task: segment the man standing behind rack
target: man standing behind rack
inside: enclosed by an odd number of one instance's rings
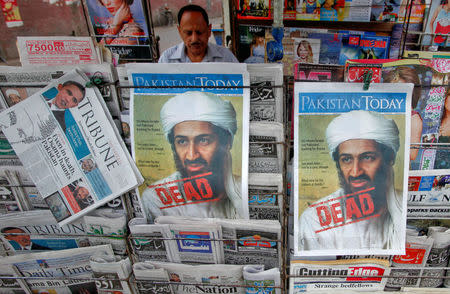
[[[203,62],[239,62],[230,50],[224,47],[213,44],[208,42],[211,35],[211,25],[206,11],[201,7],[197,5],[186,5],[179,10],[178,17],[178,31],[183,42],[164,51],[159,60],[159,63],[180,63]]]

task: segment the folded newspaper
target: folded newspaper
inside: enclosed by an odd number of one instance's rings
[[[73,65],[50,66],[38,65],[36,66],[24,66],[20,67],[12,66],[0,66],[0,94],[5,100],[7,107],[10,107],[32,95],[40,90],[39,86],[46,85],[59,78],[74,69]],[[99,87],[102,97],[113,117],[118,117],[120,113],[120,104],[118,100],[118,95],[114,83],[117,79],[116,72],[111,64],[107,63],[99,64],[81,64],[77,66],[84,74],[90,78],[100,79],[105,83],[110,83],[104,86]]]
[[[244,283],[250,287],[246,287],[246,294],[253,294],[264,293],[279,294],[281,293],[280,282],[281,284],[280,272],[278,268],[273,268],[269,270],[264,270],[264,265],[246,265],[243,269],[243,273]]]
[[[127,279],[131,276],[132,268],[131,263],[128,257],[124,258],[116,256],[102,255],[93,255],[90,260],[90,265],[93,272],[93,276],[98,279],[95,282],[98,294],[118,293],[125,294],[132,294],[132,291]]]
[[[292,261],[290,268],[290,286],[289,293],[293,294],[302,292],[313,291],[333,291],[337,290],[376,291],[382,291],[386,283],[386,278],[382,277],[389,275],[389,262],[386,260],[372,259],[357,259],[353,260],[321,261]]]
[[[86,227],[87,233],[90,237],[88,238],[90,245],[111,244],[115,255],[125,255],[127,252],[126,236],[127,232],[127,217],[125,211],[115,211],[111,208],[99,208],[88,214],[83,217],[83,220]]]
[[[173,290],[175,294],[218,293],[245,293],[245,290],[243,278],[243,265],[189,265],[172,263],[158,262],[146,262],[147,264],[151,264],[157,269],[164,269],[168,273]],[[153,278],[151,275],[147,279]],[[161,277],[160,273],[157,277]]]
[[[18,276],[27,278],[25,280],[33,293],[50,293],[55,294],[78,293],[96,293],[96,289],[95,282],[88,279],[92,277],[92,271],[89,260],[92,255],[104,255],[113,256],[111,245],[100,245],[89,247],[63,250],[59,251],[33,253],[21,255],[11,256],[0,259],[0,268],[11,267],[16,267]]]
[[[41,194],[60,225],[66,224],[139,185],[143,180],[126,148],[96,87],[84,87],[88,80],[77,68],[62,77],[23,101],[0,113],[0,126]]]
[[[250,77],[250,83],[251,87],[250,92],[250,121],[266,121],[282,123],[284,111],[283,106],[283,64],[248,64],[247,67]]]
[[[86,227],[82,221],[78,220],[66,225],[59,226],[49,210],[38,210],[31,211],[12,213],[0,216],[0,225],[1,239],[7,255],[25,254],[38,251],[70,249],[75,248],[89,246]]]
[[[183,218],[169,217],[168,221],[166,217],[161,217],[156,220],[162,219],[162,223],[152,224],[146,224],[145,219],[133,219],[130,223],[130,230],[132,234],[133,243],[133,248],[140,261],[150,257],[155,260],[194,264],[201,263],[209,263],[214,264],[223,263],[223,252],[220,241],[215,241],[221,239],[221,227],[217,224],[208,220],[200,222]]]
[[[283,213],[284,201],[282,192],[283,192],[283,174],[271,174],[249,173],[249,211],[250,219],[264,219],[281,221]]]
[[[151,262],[138,262],[133,264],[133,271],[136,282],[137,291],[140,293],[151,293],[170,294],[174,294],[172,287],[169,281],[169,276],[166,270],[162,268],[157,269]]]
[[[282,173],[284,165],[284,144],[285,139],[284,134],[284,128],[281,123],[269,122],[250,122],[249,153],[249,173]]]

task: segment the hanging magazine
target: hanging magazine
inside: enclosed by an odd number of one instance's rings
[[[89,81],[79,70],[75,69],[23,101],[0,113],[0,125],[2,130],[56,219],[60,225],[66,224],[137,186],[141,181],[141,177],[114,125],[111,117],[97,89],[83,86]]]
[[[242,86],[249,86],[249,79],[245,64],[215,63],[209,64],[128,64],[129,81],[139,88],[133,88],[130,111],[132,148],[133,156],[145,179],[145,185],[138,187],[146,217],[151,220],[163,215],[228,218],[248,218],[247,175],[248,171],[249,109],[250,91]]]
[[[405,238],[407,179],[409,144],[410,101],[413,84],[386,85],[374,84],[365,92],[360,84],[326,83],[295,83],[294,144],[294,213],[295,255],[308,255],[403,254],[405,247]]]

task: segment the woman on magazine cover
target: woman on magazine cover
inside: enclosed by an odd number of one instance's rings
[[[144,32],[142,28],[135,21],[131,13],[130,5],[131,6],[135,0],[96,0],[103,6],[111,13],[112,17],[108,19],[107,23],[108,25],[105,31],[104,30],[104,35],[115,35],[118,37],[107,37],[101,40],[102,42],[106,42],[106,44],[113,45],[135,45],[138,43],[136,37],[144,36]]]
[[[450,6],[447,0],[441,0],[440,4],[435,10],[430,22],[431,30],[434,34],[450,34]],[[445,46],[446,41],[447,37],[439,35],[440,36],[435,36],[433,41],[433,45]]]
[[[310,44],[307,40],[301,40],[297,48],[297,52],[298,60],[299,63],[313,63],[313,52],[312,48]]]
[[[406,66],[399,66],[392,70],[383,78],[383,82],[388,83],[412,83],[415,85],[412,96],[411,117],[411,132],[410,143],[412,144],[421,142],[421,138],[423,126],[423,121],[421,116],[419,112],[414,109],[416,108],[421,95],[420,80],[414,68]],[[411,148],[410,153],[410,159],[411,161],[415,160],[418,154],[419,149],[415,148]]]
[[[444,111],[442,115],[439,131],[439,135],[438,140],[439,143],[450,143],[450,91],[448,91],[446,98],[444,102]],[[434,169],[450,169],[450,151],[444,147],[442,147],[437,149],[436,155],[436,159]]]
[[[243,61],[246,63],[264,63],[265,61],[265,41],[264,30],[263,32],[254,34],[250,47],[250,57],[249,57]]]

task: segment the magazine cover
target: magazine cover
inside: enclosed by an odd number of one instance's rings
[[[319,39],[294,38],[295,57],[294,58],[296,62],[301,63],[313,63],[318,64],[319,60],[321,44],[321,40]]]
[[[149,33],[144,11],[143,5],[141,0],[121,1],[85,0],[92,27],[98,42],[105,45],[110,48],[113,53],[118,53],[121,57],[130,58],[150,58],[151,56],[148,46],[139,47],[135,45],[149,45]]]
[[[450,21],[449,23],[450,3],[446,0],[436,0],[431,2],[429,10],[428,18],[425,27],[425,34],[422,40],[422,45],[430,45],[442,47],[448,47],[449,43],[447,40],[448,34],[450,34]],[[433,35],[435,34],[441,34],[439,35]]]
[[[238,19],[272,19],[272,9],[271,5],[273,0],[232,0],[236,1],[237,15]]]
[[[265,63],[266,47],[266,27],[260,26],[249,26],[239,25],[239,38],[238,55],[237,57],[240,62],[249,63]]]
[[[450,208],[448,204],[450,201],[450,169],[444,175],[442,170],[428,170],[424,171],[409,171],[408,190],[408,218],[420,218],[433,219],[448,218],[450,215]]]
[[[371,15],[371,21],[395,22],[399,19],[399,12],[401,8],[400,4],[408,0],[388,0],[390,1],[382,0],[372,0]]]
[[[352,34],[345,34],[342,39],[342,47],[340,53],[339,64],[345,65],[346,60],[351,59],[385,59],[389,57],[389,49],[390,37],[384,36],[358,35]]]
[[[242,86],[249,86],[249,79],[245,64],[218,63],[214,65],[209,64],[127,64],[129,79],[136,86],[152,86],[147,88],[135,88],[130,108],[132,148],[133,156],[146,182],[138,188],[146,218],[151,220],[160,215],[231,218],[248,218],[248,203],[247,190],[250,90]]]
[[[295,83],[294,148],[294,227],[295,255],[307,256],[336,255],[393,254],[404,254],[405,238],[408,162],[404,159],[409,156],[410,106],[412,84],[383,85],[374,84],[365,92],[360,84],[342,83]]]
[[[333,291],[344,291],[339,293],[363,293],[363,291],[383,291],[388,278],[379,277],[389,275],[390,271],[389,266],[389,261],[385,260],[366,258],[368,259],[341,260],[319,261],[297,260],[291,261],[290,268],[290,284],[289,293],[294,294],[307,292],[322,291],[319,293],[330,293]]]
[[[355,60],[348,61],[346,68],[348,82],[357,81],[361,81],[361,71],[354,69],[362,66],[375,72],[371,82],[396,83],[406,82],[415,84],[411,102],[411,137],[410,170],[450,169],[450,151],[444,147],[450,142],[450,103],[447,98],[449,94],[447,85],[449,84],[450,76],[450,59],[405,59],[403,60],[381,60],[376,64],[371,63],[377,61]],[[436,148],[431,144],[438,143],[436,146],[442,145],[442,148]]]
[[[371,7],[372,0],[349,0],[345,1],[339,0],[297,0],[300,2],[297,6],[297,19],[302,20],[338,21],[370,21]]]

